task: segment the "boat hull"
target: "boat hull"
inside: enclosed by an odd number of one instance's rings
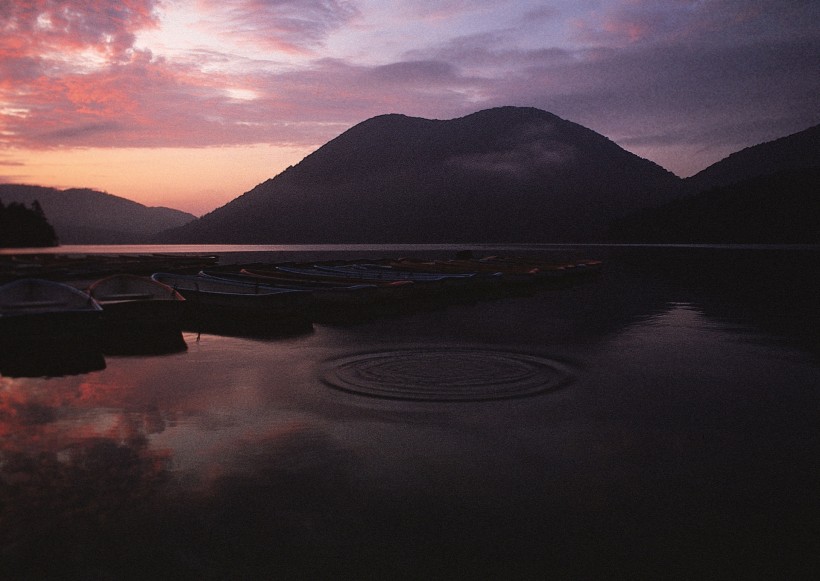
[[[182,320],[185,300],[183,296],[166,285],[146,277],[127,274],[118,274],[95,281],[89,288],[89,293],[102,305],[102,320],[101,343],[107,354],[157,354],[181,351],[187,347],[182,336]]]
[[[313,298],[313,302],[309,310],[309,317],[313,322],[335,324],[357,323],[391,313],[400,305],[406,304],[410,297],[410,289],[403,285],[392,286],[388,285],[332,283],[285,276],[278,276],[276,272],[256,271],[242,268],[240,272],[208,272],[207,276],[270,285],[279,288],[310,292]]]
[[[93,333],[98,330],[102,308],[90,295],[66,284],[40,279],[22,279],[0,286],[0,333],[8,339],[19,340],[30,337],[37,338],[69,339],[83,334],[87,331]]]
[[[106,365],[99,346],[101,327],[101,308],[95,300],[85,293],[62,283],[38,279],[22,279],[0,286],[0,373],[9,376],[44,376],[65,375],[102,369]]]
[[[276,335],[282,332],[304,331],[311,328],[308,313],[314,299],[309,292],[281,289],[259,284],[246,284],[227,281],[214,280],[200,275],[177,275],[165,273],[155,273],[152,278],[171,287],[185,298],[183,326],[190,330],[220,332],[226,334],[245,334],[252,335],[269,334]]]

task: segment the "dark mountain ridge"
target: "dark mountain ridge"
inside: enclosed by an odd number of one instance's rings
[[[29,205],[36,200],[56,232],[61,244],[91,244],[146,243],[154,235],[161,231],[180,226],[195,219],[194,215],[164,207],[148,207],[130,200],[91,189],[70,189],[62,190],[39,186],[15,184],[0,184],[0,198],[4,203],[15,202]]]
[[[685,181],[688,195],[658,208],[648,208],[615,221],[610,230],[611,240],[625,242],[668,243],[748,243],[771,244],[820,244],[820,124],[797,133],[736,152]]]
[[[585,241],[601,239],[611,218],[670,200],[681,191],[681,180],[656,164],[629,153],[598,133],[534,108],[501,107],[446,121],[415,118],[396,114],[376,116],[353,127],[291,167],[224,206],[183,227],[162,234],[158,241],[197,243],[350,243],[540,242]]]
[[[684,197],[658,208],[648,208],[618,220],[612,226],[611,237],[619,242],[647,243],[744,244],[816,244],[820,242],[820,169],[806,168],[780,172],[705,190],[697,194]]]
[[[764,143],[749,147],[734,153],[685,180],[688,193],[695,193],[708,189],[728,185],[758,177],[808,168],[820,168],[820,125],[816,125],[800,132]]]

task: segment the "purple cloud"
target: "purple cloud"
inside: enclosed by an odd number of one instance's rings
[[[374,81],[391,84],[417,84],[422,83],[428,87],[430,84],[439,85],[455,81],[458,73],[455,67],[451,64],[439,61],[405,61],[374,67],[367,72],[367,77]]]

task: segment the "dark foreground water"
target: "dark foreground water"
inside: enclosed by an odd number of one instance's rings
[[[588,248],[578,252],[607,260],[602,275],[582,286],[382,318],[351,325],[315,326],[312,332],[268,341],[186,332],[187,351],[161,356],[105,356],[105,369],[53,378],[0,378],[0,578],[169,579],[405,578],[568,579],[807,579],[820,574],[820,310],[816,282],[820,259],[817,250]]]

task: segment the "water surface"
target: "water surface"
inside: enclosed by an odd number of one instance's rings
[[[537,247],[532,252],[596,256],[607,261],[602,275],[580,286],[410,312],[347,325],[315,325],[310,332],[269,340],[185,332],[187,350],[160,356],[105,356],[105,369],[56,377],[0,377],[0,576],[111,578],[652,578],[809,578],[820,566],[820,312],[812,276],[820,264],[816,249]],[[223,260],[328,254],[327,249],[233,249]],[[396,255],[395,248],[358,248],[355,254]],[[448,254],[452,248],[421,248],[415,254]]]

